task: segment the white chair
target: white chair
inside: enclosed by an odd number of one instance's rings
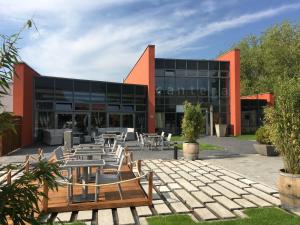
[[[125,143],[127,138],[127,132],[126,132],[123,138],[123,143]]]
[[[140,146],[141,150],[144,150],[145,147],[149,149],[150,145],[150,143],[146,140],[144,138],[142,134],[140,134]]]
[[[138,132],[134,132],[136,133],[137,142],[137,146],[141,145],[140,144],[140,138]]]
[[[172,141],[171,143],[172,134],[170,133],[169,133],[166,140],[164,141],[163,139],[163,146],[165,146],[169,147],[173,145]]]
[[[105,161],[106,162],[111,162],[110,166],[111,165],[114,164],[118,164],[119,161],[122,155],[124,155],[125,149],[119,145],[118,146],[118,147],[116,151],[117,152],[112,153],[108,153],[101,156]],[[109,165],[108,163],[107,165]]]
[[[164,138],[165,132],[163,130],[161,133],[161,137]]]

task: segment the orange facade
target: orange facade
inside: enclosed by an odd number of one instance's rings
[[[153,45],[149,45],[145,50],[137,62],[127,76],[124,81],[124,83],[132,84],[136,84],[147,85],[148,87],[148,132],[155,132],[155,46]]]
[[[40,75],[25,63],[20,63],[15,66],[15,70],[16,74],[14,75],[13,82],[13,111],[15,115],[22,117],[21,132],[21,146],[23,147],[32,144],[33,138],[33,81],[33,77]]]
[[[230,63],[230,122],[232,135],[236,136],[241,135],[241,113],[240,92],[240,50],[238,49],[234,49],[234,50],[227,52],[224,54],[218,57],[217,60],[225,61],[229,61]]]
[[[269,93],[263,93],[261,94],[252,95],[246,96],[242,96],[241,99],[254,100],[266,100],[269,106],[273,106],[275,102],[275,99],[273,94]]]

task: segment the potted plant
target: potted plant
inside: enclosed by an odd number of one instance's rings
[[[199,136],[201,131],[204,124],[204,119],[201,111],[201,107],[199,103],[195,105],[193,105],[189,102],[185,102],[184,105],[184,114],[182,122],[182,136],[187,141],[183,143],[183,155],[185,159],[190,160],[194,160],[198,158],[199,150],[199,143],[196,141]]]
[[[282,207],[289,210],[300,212],[300,84],[299,79],[293,78],[291,79],[285,79],[281,80],[278,86],[275,90],[276,101],[274,107],[270,107],[265,110],[265,120],[270,136],[271,141],[282,156],[284,164],[284,168],[280,172],[278,180],[278,188]]]
[[[218,123],[220,124],[215,124],[216,133],[217,137],[225,137],[226,135],[227,125],[225,124]]]
[[[278,151],[276,151],[274,145],[272,145],[269,135],[269,132],[266,126],[262,126],[256,131],[255,136],[256,134],[256,140],[258,143],[253,144],[254,147],[257,153],[262,155],[269,156],[276,156],[278,155]]]

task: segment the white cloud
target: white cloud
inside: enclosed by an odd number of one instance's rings
[[[139,10],[132,10],[127,13],[115,13],[115,11],[121,11],[126,7],[132,6],[134,2],[141,4],[140,0],[91,0],[87,1],[73,0],[51,0],[37,1],[31,0],[23,1],[11,0],[0,3],[0,15],[12,19],[10,23],[15,26],[20,24],[19,17],[24,21],[34,15],[40,33],[31,32],[26,33],[24,46],[21,50],[22,59],[42,74],[47,75],[99,80],[120,81],[126,76],[147,44],[157,44],[157,53],[167,55],[176,51],[188,52],[195,46],[199,50],[205,48],[203,42],[196,42],[201,39],[225,30],[234,28],[274,16],[286,11],[300,8],[300,4],[291,4],[230,18],[222,19],[218,21],[211,21],[209,17],[205,18],[205,24],[202,19],[208,13],[215,12],[221,8],[215,0],[208,0],[198,4],[185,5],[181,2],[171,2],[163,3],[159,1],[155,5],[139,8]],[[188,23],[184,20],[192,18],[194,19]],[[231,4],[235,4],[236,0],[230,0]],[[203,10],[203,4],[208,6]]]

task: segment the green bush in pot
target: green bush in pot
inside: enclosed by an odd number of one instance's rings
[[[265,121],[270,135],[270,139],[282,156],[284,164],[284,168],[279,175],[278,186],[282,207],[291,210],[298,212],[300,212],[300,83],[300,79],[294,78],[290,79],[281,80],[278,84],[275,90],[275,103],[274,107],[270,107],[265,110]]]
[[[184,102],[184,116],[182,122],[182,135],[184,139],[186,141],[183,145],[183,150],[184,158],[186,159],[190,159],[194,160],[198,157],[199,149],[199,145],[196,141],[198,137],[199,137],[203,127],[204,123],[204,119],[202,114],[201,107],[199,103],[195,105],[192,104],[188,102]]]
[[[256,141],[261,144],[271,145],[270,135],[268,130],[266,126],[262,126],[259,128],[258,129],[255,134],[256,138]]]

